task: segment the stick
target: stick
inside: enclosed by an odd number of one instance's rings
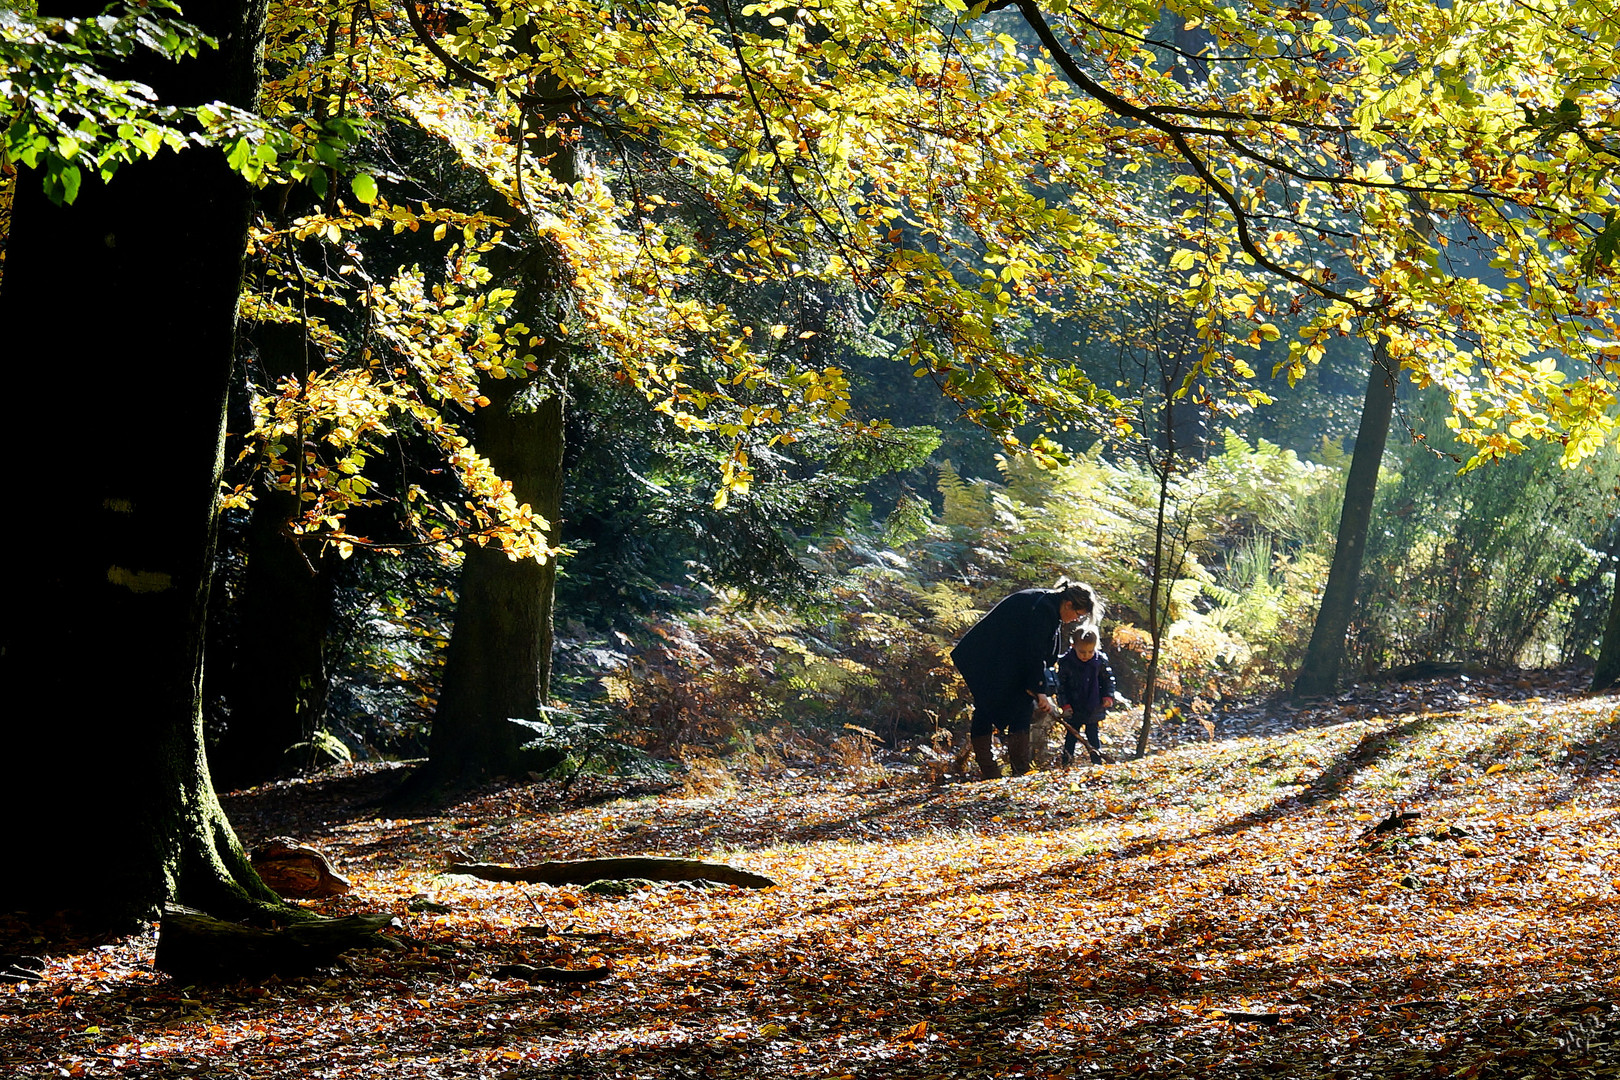
[[[1084,733],[1071,724],[1059,712],[1053,714],[1056,720],[1069,732],[1075,735],[1080,744],[1086,747],[1089,753],[1095,753],[1105,761],[1109,761],[1107,755],[1102,754],[1100,749],[1093,748]]]

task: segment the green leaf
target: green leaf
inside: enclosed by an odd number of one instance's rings
[[[356,198],[361,202],[370,205],[378,199],[378,186],[375,179],[368,173],[359,173],[352,178],[350,186]]]

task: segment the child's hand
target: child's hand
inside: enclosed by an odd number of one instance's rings
[[[1065,717],[1069,717],[1073,715],[1073,708],[1069,705],[1064,705],[1062,709],[1062,715]]]
[[[1102,699],[1101,706],[1106,709],[1114,707],[1114,698],[1110,696]]]

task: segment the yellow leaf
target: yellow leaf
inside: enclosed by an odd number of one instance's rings
[[[1486,770],[1485,775],[1491,775],[1505,770],[1507,766],[1502,763],[1495,763]]]
[[[928,1022],[925,1020],[917,1023],[900,1034],[898,1038],[903,1041],[913,1041],[922,1039],[927,1036]]]

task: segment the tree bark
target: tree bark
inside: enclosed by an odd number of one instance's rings
[[[1156,702],[1165,626],[1169,604],[1165,603],[1161,612],[1160,596],[1161,588],[1167,592],[1173,587],[1174,577],[1165,583],[1165,540],[1169,485],[1175,462],[1175,445],[1169,424],[1172,405],[1166,397],[1166,456],[1157,478],[1159,482],[1149,605],[1150,659],[1141,695],[1142,714],[1135,746],[1135,758],[1145,758],[1150,742],[1154,710]]]
[[[1591,686],[1592,690],[1606,690],[1620,685],[1620,574],[1618,572],[1610,609]]]
[[[51,206],[32,172],[20,175],[0,309],[5,335],[13,483],[6,507],[8,617],[0,627],[0,695],[7,720],[7,769],[0,811],[14,825],[6,865],[28,871],[0,887],[8,905],[33,910],[73,909],[102,923],[149,917],[169,900],[229,911],[277,899],[255,877],[215,797],[203,752],[200,695],[203,625],[215,530],[224,418],[250,202],[248,191],[216,151],[189,149],[122,169],[109,184],[88,175],[72,207]],[[251,107],[258,89],[264,5],[256,1],[193,6],[186,15],[222,46],[179,65],[140,55],[116,74],[151,84],[165,103],[184,105],[220,99]],[[92,16],[101,4],[46,2],[41,13]]]
[[[512,560],[495,548],[472,547],[466,552],[439,702],[433,721],[428,765],[399,792],[401,802],[431,798],[436,789],[460,787],[483,777],[520,775],[555,762],[523,751],[533,733],[510,720],[536,720],[549,695],[555,580],[554,561]],[[518,320],[531,328],[538,369],[524,378],[485,379],[482,387],[491,404],[479,408],[474,427],[474,444],[502,478],[510,482],[518,503],[527,503],[550,523],[553,537],[561,514],[566,403],[572,344],[567,338],[574,272],[563,249],[543,233],[532,240],[515,266]],[[524,145],[534,161],[544,162],[553,180],[566,184],[578,180],[581,170],[578,143],[567,130],[547,129],[547,119],[538,116]]]
[[[210,765],[218,784],[226,790],[308,770],[314,763],[313,737],[324,717],[328,685],[325,651],[336,581],[324,552],[303,550],[289,527],[300,512],[296,493],[263,485],[257,495],[247,531],[246,563],[238,598],[229,672],[224,684],[227,708],[224,726],[209,748]],[[301,327],[270,324],[254,332],[265,380],[270,386],[299,370],[298,351],[310,347]]]
[[[153,966],[181,982],[189,982],[259,978],[280,974],[301,974],[335,961],[341,953],[357,948],[402,949],[403,945],[381,932],[382,928],[400,925],[393,914],[357,914],[335,919],[296,922],[287,926],[259,927],[221,920],[194,909],[174,905],[164,910]]]
[[[1330,693],[1336,688],[1345,653],[1345,640],[1352,615],[1367,539],[1380,466],[1385,449],[1396,395],[1396,368],[1389,360],[1382,337],[1376,342],[1357,438],[1350,467],[1332,564],[1308,649],[1291,693],[1298,699]]]
[[[510,719],[536,720],[549,693],[555,565],[550,561],[512,560],[494,546],[469,548],[465,557],[438,709],[434,717],[425,782],[458,784],[486,776],[520,775],[537,764],[521,748],[533,735]],[[570,293],[571,271],[561,251],[545,238],[537,240],[518,268],[525,310],[521,319],[546,341],[535,351],[542,368],[525,379],[487,380],[484,389],[491,403],[478,410],[474,444],[512,488],[519,503],[527,503],[555,526],[560,511],[568,346],[562,338],[560,305]]]
[[[226,691],[228,711],[222,731],[209,749],[210,765],[222,789],[246,786],[307,770],[313,763],[312,739],[324,716],[328,682],[324,645],[331,614],[334,579],[320,564],[305,557],[286,528],[295,513],[296,497],[287,491],[263,491],[255,502],[247,536],[248,550]]]

